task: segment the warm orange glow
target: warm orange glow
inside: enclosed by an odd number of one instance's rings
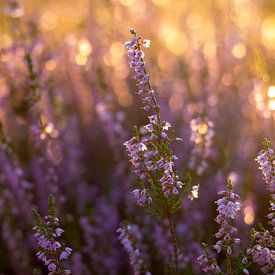
[[[186,22],[189,28],[192,29],[199,29],[201,27],[202,23],[202,18],[200,14],[194,13],[190,13],[192,14],[188,15],[187,20]]]
[[[119,42],[116,42],[112,43],[112,44],[110,48],[110,53],[112,56],[112,57],[116,58],[120,58],[124,55],[125,51],[125,48],[123,44]]]
[[[273,99],[271,99],[268,103],[268,109],[272,111],[275,111],[275,98]]]
[[[235,45],[234,46],[231,51],[233,56],[234,56],[239,59],[242,59],[246,54],[246,49],[245,45],[244,45],[240,43]]]
[[[120,0],[120,3],[125,6],[130,6],[134,4],[134,0]]]
[[[253,224],[254,220],[254,209],[250,206],[246,206],[244,209],[244,222],[249,225]]]
[[[207,133],[208,129],[208,125],[205,123],[201,123],[203,124],[198,125],[198,130],[199,134],[204,135]]]
[[[47,31],[52,30],[56,27],[57,23],[57,15],[55,13],[49,12],[47,12],[43,14],[40,19],[40,27],[42,31]]]
[[[161,33],[162,39],[163,39],[168,50],[177,55],[181,55],[185,53],[187,46],[187,41],[186,37],[183,32],[180,31],[177,26],[167,25],[166,24],[161,27]]]
[[[78,47],[79,55],[84,56],[82,57],[86,57],[92,53],[92,47],[90,43],[87,39],[81,39],[78,43]]]
[[[261,30],[262,32],[262,41],[265,47],[269,48],[270,49],[275,49],[275,19],[274,15],[272,15],[268,17],[263,21]]]
[[[270,98],[274,98],[275,96],[275,86],[270,86],[268,89],[268,97]]]
[[[82,56],[84,55],[77,54],[75,58],[75,62],[79,65],[85,65],[87,62],[87,56]]]
[[[169,3],[170,0],[152,0],[152,1],[155,5],[162,6],[163,6]]]
[[[2,34],[0,37],[0,49],[3,48],[7,48],[11,47],[13,42],[11,36],[10,36],[7,34]]]
[[[45,132],[48,134],[51,134],[52,133],[54,128],[52,123],[51,122],[49,123],[48,124],[45,128]]]
[[[48,60],[47,62],[46,60],[45,67],[47,71],[51,71],[55,70],[56,66],[57,65],[55,60]]]

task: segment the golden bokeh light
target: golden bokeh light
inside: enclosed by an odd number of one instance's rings
[[[246,46],[243,44],[241,43],[237,43],[239,44],[234,45],[231,51],[232,55],[238,59],[242,59],[246,54]]]
[[[57,15],[54,13],[50,12],[46,12],[41,16],[40,21],[40,29],[43,31],[48,31],[52,30],[57,26],[58,20]]]
[[[270,99],[268,103],[268,109],[272,111],[275,111],[275,97],[274,99]]]
[[[187,26],[191,29],[195,30],[200,28],[203,22],[202,19],[201,15],[197,13],[192,13],[190,14],[189,14],[186,20]]]
[[[45,69],[48,71],[54,71],[57,65],[56,61],[52,59],[51,59],[45,62]]]
[[[82,57],[86,57],[91,54],[93,49],[92,50],[92,46],[90,42],[86,39],[82,39],[78,41],[78,49],[79,55],[84,56]]]
[[[199,134],[204,135],[207,133],[208,129],[208,125],[206,123],[202,123],[198,125],[198,130]]]
[[[134,4],[134,0],[120,0],[120,3],[125,6],[129,6],[128,7]]]
[[[262,37],[262,41],[265,47],[266,47],[270,49],[275,49],[275,15],[273,14],[272,14],[264,20],[261,27]]]
[[[87,56],[83,56],[83,55],[78,54],[75,56],[75,60],[76,64],[81,65],[85,65],[87,62]]]
[[[203,50],[203,52],[206,58],[211,58],[215,56],[216,54],[216,45],[214,41],[209,41],[205,43]]]
[[[51,134],[53,131],[54,127],[53,123],[49,122],[47,126],[45,127],[45,131],[47,134]]]
[[[166,5],[171,1],[169,0],[152,0],[153,3],[158,6],[162,6]]]
[[[255,216],[253,207],[250,206],[246,206],[244,209],[244,222],[249,225],[253,224],[254,220],[254,216]]]
[[[125,51],[124,45],[122,43],[118,42],[114,42],[114,44],[113,42],[110,48],[110,53],[112,57],[116,58],[120,58],[124,55]]]
[[[0,49],[2,48],[6,49],[4,48],[8,48],[11,47],[13,42],[11,36],[7,34],[5,34],[5,33],[1,35],[0,38]]]
[[[176,26],[165,24],[161,26],[161,36],[164,41],[165,45],[168,49],[171,52],[177,55],[182,55],[186,52],[187,46],[187,39],[183,32],[181,32],[179,28]]]
[[[270,98],[274,98],[275,96],[275,86],[270,86],[268,89],[268,97]]]

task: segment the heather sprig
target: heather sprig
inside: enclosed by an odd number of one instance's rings
[[[145,55],[142,49],[150,47],[150,41],[139,36],[134,29],[130,29],[130,33],[133,35],[132,40],[125,43],[130,60],[129,64],[135,73],[134,77],[140,90],[137,93],[141,98],[143,106],[142,109],[146,112],[150,112],[148,119],[148,123],[140,128],[134,127],[134,136],[129,140],[124,143],[133,169],[140,183],[140,187],[133,191],[134,198],[139,206],[147,206],[148,210],[151,214],[163,217],[169,219],[170,234],[174,249],[173,259],[175,271],[178,274],[178,252],[175,228],[172,218],[173,214],[180,208],[183,197],[186,194],[188,187],[179,177],[175,171],[175,161],[177,157],[171,149],[171,143],[175,141],[180,141],[181,139],[175,137],[174,131],[170,131],[171,123],[161,120],[160,107],[155,96],[155,93],[150,82],[150,78],[146,68],[146,64],[144,59]]]
[[[71,270],[63,270],[61,263],[62,261],[68,259],[72,252],[72,248],[68,247],[62,242],[61,237],[64,231],[60,226],[59,220],[56,214],[56,210],[54,204],[54,199],[52,195],[49,198],[49,205],[48,214],[43,220],[37,210],[33,210],[33,215],[36,222],[36,226],[32,228],[35,232],[34,236],[37,242],[38,248],[39,250],[36,254],[38,260],[42,261],[47,268],[48,268],[49,274],[54,274],[58,275],[65,274],[71,274]]]
[[[223,252],[226,257],[226,270],[227,274],[233,274],[234,269],[232,256],[233,254],[233,250],[236,244],[240,244],[240,239],[236,237],[237,229],[233,226],[233,222],[241,208],[240,198],[237,194],[233,193],[233,186],[231,181],[229,180],[227,184],[227,190],[217,193],[223,197],[216,201],[218,214],[216,218],[216,222],[220,225],[219,231],[214,235],[218,240],[213,247],[217,253]],[[205,254],[198,257],[197,261],[201,269],[206,272],[211,271],[215,273],[220,273],[215,260],[211,258],[208,254],[207,249],[205,249]],[[203,247],[206,248],[206,246]]]
[[[133,272],[134,275],[138,275],[142,272],[146,274],[146,275],[150,275],[151,273],[147,270],[145,262],[143,258],[142,249],[142,236],[140,231],[136,224],[125,224],[124,225],[117,229],[117,233],[119,233],[119,239],[129,257],[129,261],[132,268]]]
[[[274,151],[270,146],[270,141],[266,138],[263,142],[264,147],[266,148],[260,151],[258,156],[257,156],[256,160],[257,164],[258,162],[259,168],[262,172],[263,178],[267,186],[268,191],[270,191],[272,195],[273,194],[275,193],[275,158]]]
[[[181,140],[175,137],[175,133],[169,131],[170,123],[161,120],[160,112],[160,108],[158,104],[147,73],[144,58],[144,54],[142,47],[148,48],[151,43],[147,40],[141,38],[132,28],[130,31],[133,36],[132,40],[125,43],[131,61],[129,62],[130,66],[135,72],[134,78],[137,82],[139,89],[138,93],[141,97],[143,105],[143,110],[152,112],[148,117],[148,124],[140,128],[134,127],[134,137],[124,143],[129,156],[131,165],[141,184],[141,188],[134,190],[133,193],[139,205],[146,205],[154,208],[158,214],[166,216],[168,211],[170,215],[178,208],[174,207],[181,195],[184,184],[176,173],[174,168],[177,157],[171,150],[171,142]]]
[[[254,263],[258,265],[263,273],[271,274],[271,272],[275,270],[275,156],[269,140],[265,139],[263,142],[265,149],[261,150],[255,161],[259,164],[259,168],[262,172],[264,180],[267,185],[267,190],[271,193],[270,206],[270,212],[267,216],[269,221],[270,229],[266,229],[263,225],[259,224],[260,230],[253,229],[251,236],[254,243],[247,251],[248,256],[252,256],[251,257]]]
[[[205,272],[211,272],[215,274],[220,274],[222,273],[220,268],[217,263],[217,260],[211,256],[209,254],[207,245],[203,243],[202,246],[203,244],[204,251],[205,253],[201,255],[197,258],[197,262],[201,270]]]

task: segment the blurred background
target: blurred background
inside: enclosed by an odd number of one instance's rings
[[[162,118],[170,122],[177,135],[184,140],[173,148],[179,158],[177,166],[182,176],[187,173],[192,174],[192,184],[201,186],[198,199],[184,202],[183,211],[177,216],[177,230],[181,251],[181,269],[189,274],[199,274],[194,259],[201,253],[200,243],[211,239],[217,228],[214,221],[216,192],[224,188],[227,179],[231,179],[244,204],[238,224],[244,247],[249,240],[249,230],[259,222],[265,223],[268,206],[268,193],[254,160],[260,149],[263,138],[268,137],[274,145],[275,101],[275,0],[216,0],[202,1],[168,0],[51,0],[2,1],[0,3],[0,105],[1,134],[0,231],[0,274],[28,274],[33,267],[39,267],[34,255],[35,247],[33,242],[31,208],[36,207],[45,215],[47,207],[47,196],[54,193],[68,243],[75,252],[67,266],[73,270],[73,274],[131,274],[126,255],[117,239],[116,230],[123,219],[138,225],[144,237],[144,259],[152,274],[162,274],[162,263],[169,262],[170,245],[165,222],[162,226],[134,204],[130,192],[136,184],[122,144],[131,137],[133,125],[142,125],[146,121],[128,63],[124,42],[131,39],[129,28],[133,27],[143,37],[151,40],[151,47],[145,50],[147,69],[161,107]]]

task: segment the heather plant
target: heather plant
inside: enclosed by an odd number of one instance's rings
[[[71,274],[71,270],[65,270],[62,266],[62,261],[67,260],[70,256],[73,250],[69,247],[65,246],[64,242],[62,242],[61,235],[63,234],[64,230],[60,227],[60,223],[56,213],[53,196],[51,195],[49,198],[49,205],[48,214],[43,220],[38,212],[34,208],[33,213],[36,222],[36,226],[32,228],[35,232],[34,236],[37,242],[38,248],[39,250],[36,254],[38,260],[43,262],[46,267],[48,268],[49,274]]]
[[[128,253],[129,259],[130,264],[133,270],[134,275],[142,274],[141,273],[141,272],[147,274],[145,275],[149,275],[151,274],[148,270],[147,272],[146,263],[144,259],[143,256],[144,251],[141,250],[143,250],[142,239],[142,235],[137,226],[138,225],[132,224],[126,224],[116,230],[119,235],[119,239],[125,250]]]
[[[252,245],[247,250],[247,254],[250,259],[257,265],[258,265],[262,272],[266,274],[270,274],[274,273],[275,267],[275,193],[275,156],[269,140],[266,139],[262,142],[265,148],[259,152],[259,154],[256,159],[259,166],[259,168],[262,172],[263,178],[267,186],[267,189],[270,193],[270,211],[267,216],[268,220],[268,228],[266,228],[261,224],[259,224],[259,229],[257,230],[253,229],[251,233],[252,241],[251,239]]]
[[[134,29],[130,29],[130,32],[133,36],[132,40],[125,43],[130,59],[129,65],[135,72],[134,78],[137,82],[139,89],[137,93],[141,98],[143,106],[143,110],[150,113],[147,124],[139,129],[135,126],[134,129],[134,137],[124,143],[130,159],[130,162],[139,182],[139,188],[131,191],[138,205],[147,207],[149,213],[169,220],[171,239],[174,248],[173,257],[175,273],[179,273],[178,262],[178,250],[174,223],[172,218],[174,213],[181,208],[182,199],[187,192],[188,184],[182,182],[174,169],[176,156],[171,149],[171,142],[178,141],[182,139],[175,137],[175,132],[169,132],[170,122],[162,121],[159,106],[153,89],[151,85],[144,58],[145,55],[141,47],[148,48],[150,45],[150,41],[139,36]]]
[[[236,254],[234,253],[234,249],[236,245],[240,244],[240,239],[236,237],[237,231],[233,223],[237,215],[241,208],[240,198],[237,194],[233,193],[233,186],[231,181],[229,180],[227,184],[227,190],[218,193],[223,196],[216,201],[218,214],[215,220],[219,226],[219,230],[215,235],[216,239],[218,239],[216,243],[213,247],[217,253],[221,253],[221,252],[225,254],[225,269],[226,274],[233,274],[238,270],[239,266],[234,266],[234,255],[236,258]],[[210,255],[207,245],[203,244],[204,250],[205,248],[205,253],[197,258],[197,261],[201,269],[205,272],[210,272],[216,274],[223,274],[220,266],[215,258]]]

